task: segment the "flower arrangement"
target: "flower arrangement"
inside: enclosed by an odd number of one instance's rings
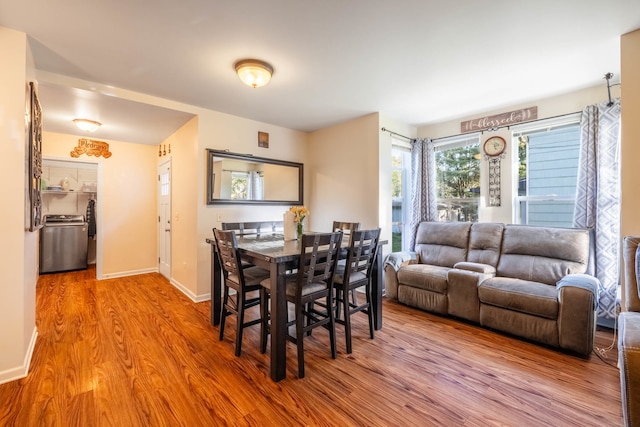
[[[309,210],[303,206],[293,206],[288,210],[294,214],[294,221],[296,224],[296,229],[298,240],[300,240],[303,233],[303,221],[306,216],[310,214]]]

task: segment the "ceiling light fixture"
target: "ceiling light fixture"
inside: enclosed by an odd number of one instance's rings
[[[92,132],[96,131],[102,124],[99,122],[93,120],[85,119],[74,119],[73,121],[76,125],[80,129],[85,131]]]
[[[273,69],[271,65],[263,61],[252,59],[247,59],[236,62],[235,69],[241,81],[254,88],[266,85],[270,80],[273,73]]]

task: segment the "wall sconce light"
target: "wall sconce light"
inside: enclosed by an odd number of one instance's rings
[[[235,69],[241,81],[254,88],[266,85],[270,80],[273,73],[273,67],[269,64],[263,61],[252,59],[247,59],[236,62]]]
[[[170,144],[168,144],[168,149],[167,151],[167,146],[161,144],[160,146],[159,144],[159,149],[158,156],[161,157],[171,153],[171,148]]]
[[[102,124],[99,122],[93,120],[85,119],[74,119],[73,121],[76,125],[79,128],[84,131],[93,132],[97,130]]]

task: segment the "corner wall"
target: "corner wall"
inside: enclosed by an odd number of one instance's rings
[[[622,93],[621,100],[621,158],[622,204],[621,233],[623,237],[629,235],[640,235],[640,197],[638,193],[638,183],[640,183],[640,168],[638,164],[640,157],[640,29],[621,36],[621,89]]]
[[[25,108],[27,96],[27,81],[33,81],[34,68],[26,34],[0,27],[0,50],[3,56],[3,64],[0,68],[0,144],[3,150],[0,159],[0,172],[1,176],[0,197],[3,203],[0,233],[2,240],[0,247],[0,384],[27,376],[31,356],[37,335],[35,323],[35,291],[37,279],[37,244],[39,232],[25,231],[26,177],[26,136]]]

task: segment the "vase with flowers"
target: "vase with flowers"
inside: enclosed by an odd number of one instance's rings
[[[309,210],[303,206],[294,206],[290,208],[290,212],[292,212],[294,216],[294,222],[296,225],[296,231],[297,239],[300,240],[304,231],[303,222],[306,216],[310,214]]]

